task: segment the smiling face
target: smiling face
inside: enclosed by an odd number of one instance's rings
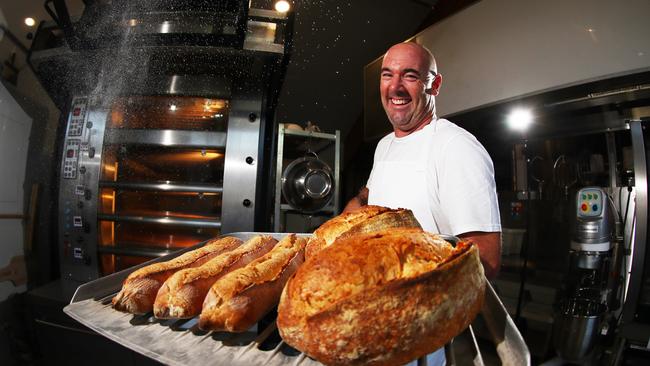
[[[441,81],[440,75],[436,73],[436,65],[433,56],[424,48],[414,43],[400,43],[390,48],[384,57],[381,74],[380,89],[382,104],[392,125],[397,137],[402,137],[420,129],[432,121],[435,113],[435,101],[434,96],[438,94]]]

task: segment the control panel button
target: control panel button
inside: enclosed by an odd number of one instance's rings
[[[80,216],[73,216],[73,226],[76,227],[81,227],[83,226],[82,217]]]
[[[598,206],[599,205],[595,204],[593,205],[592,206],[592,210],[594,211],[598,211]]]
[[[76,259],[82,259],[84,258],[83,253],[83,249],[79,247],[74,247],[73,250],[73,257]]]
[[[586,212],[588,209],[588,205],[585,203],[584,202],[581,206],[581,210],[584,212]]]

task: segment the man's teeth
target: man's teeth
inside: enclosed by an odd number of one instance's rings
[[[392,98],[391,100],[393,104],[400,105],[406,104],[410,101],[406,99],[398,99]]]

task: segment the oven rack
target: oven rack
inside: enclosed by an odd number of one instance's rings
[[[179,320],[157,320],[152,314],[134,315],[115,311],[111,306],[111,299],[120,290],[123,280],[136,269],[149,264],[170,259],[204,244],[197,245],[87,283],[78,287],[69,305],[64,308],[65,313],[99,334],[141,354],[168,365],[285,365],[321,365],[316,361],[280,340],[274,320],[258,330],[256,326],[244,333],[206,332],[198,329],[198,318]],[[480,314],[471,326],[447,346],[448,364],[463,364],[467,362],[454,355],[460,353],[475,365],[490,365],[490,359],[484,353],[496,355],[502,365],[530,365],[530,355],[524,340],[488,282],[484,304]],[[266,233],[238,232],[227,234],[245,240],[255,235],[264,234],[270,235],[279,240],[287,234],[281,233]],[[487,353],[483,342],[480,347],[475,334],[476,329],[489,337],[491,344]],[[466,340],[462,352],[455,351],[459,344],[462,339]]]

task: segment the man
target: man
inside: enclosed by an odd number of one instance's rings
[[[470,133],[450,122],[436,117],[435,98],[439,92],[442,80],[431,52],[416,43],[401,43],[391,47],[385,55],[382,65],[380,84],[381,103],[393,127],[393,132],[382,139],[376,148],[373,166],[367,185],[345,207],[344,212],[369,204],[412,210],[424,230],[435,233],[450,234],[472,241],[478,245],[481,259],[487,278],[495,278],[500,266],[501,228],[492,161],[483,147]],[[440,350],[428,357],[429,364],[444,364],[444,354]]]

